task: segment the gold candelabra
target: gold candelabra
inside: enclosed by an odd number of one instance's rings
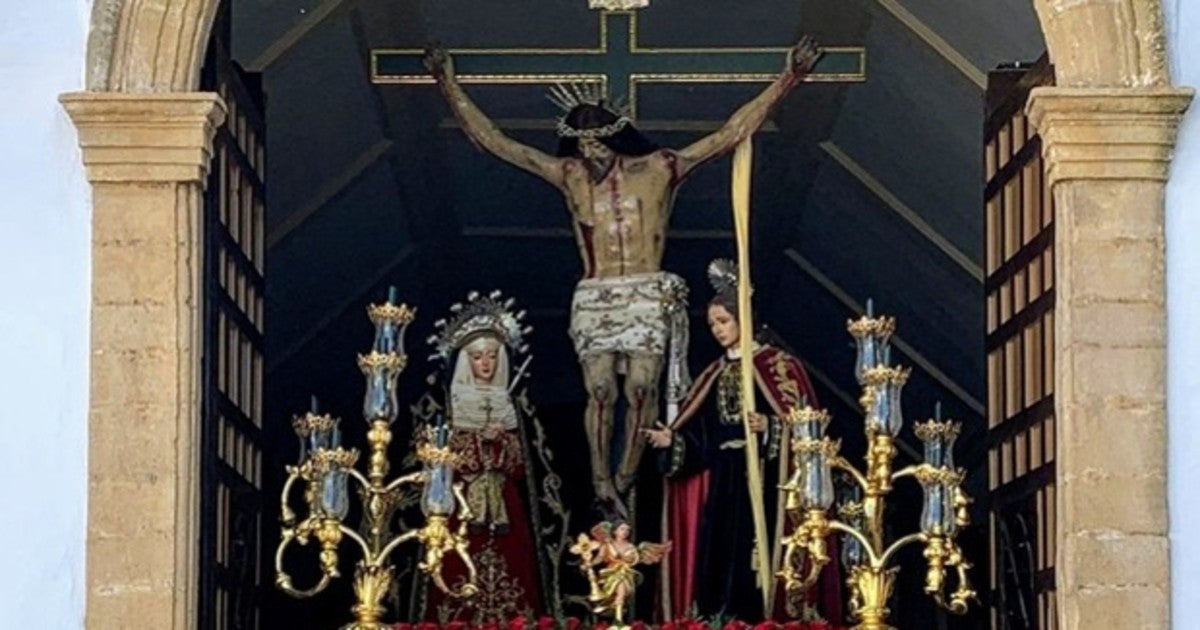
[[[971,566],[954,540],[959,529],[969,524],[969,498],[962,489],[963,471],[954,467],[953,446],[961,425],[940,418],[940,408],[933,419],[913,426],[924,447],[924,463],[894,471],[895,439],[903,425],[900,393],[910,374],[907,368],[889,366],[890,340],[896,324],[891,317],[873,317],[870,300],[866,316],[847,323],[857,347],[856,375],[862,388],[867,451],[862,472],[839,454],[840,443],[826,436],[830,414],[807,406],[794,410],[787,419],[791,435],[791,446],[798,466],[783,488],[786,496],[785,508],[797,526],[781,543],[785,554],[779,576],[790,593],[802,592],[813,586],[830,558],[827,539],[838,531],[850,594],[849,609],[860,630],[887,630],[888,604],[899,567],[889,566],[896,552],[908,544],[923,543],[927,567],[924,590],[941,606],[954,614],[965,614],[969,601],[975,598],[967,573]],[[923,499],[920,530],[889,542],[885,539],[884,520],[887,499],[896,481],[912,477],[922,486]],[[855,497],[839,505],[837,520],[829,516],[835,499],[832,469],[844,470],[854,481]],[[953,569],[957,575],[956,589],[947,594],[947,571]]]
[[[299,464],[287,466],[281,501],[282,538],[275,556],[276,584],[283,591],[297,598],[309,598],[325,590],[333,579],[340,577],[338,548],[346,538],[357,544],[363,556],[355,568],[353,586],[356,602],[351,610],[356,619],[341,630],[382,630],[389,626],[379,620],[385,609],[382,603],[391,585],[395,570],[389,556],[405,542],[416,541],[425,549],[417,568],[428,574],[439,589],[454,597],[468,597],[476,591],[476,569],[467,549],[466,524],[470,519],[470,509],[452,475],[457,460],[448,447],[448,428],[443,424],[435,428],[416,452],[423,469],[387,481],[389,470],[387,449],[392,439],[391,425],[398,415],[395,384],[407,361],[403,349],[403,334],[415,313],[405,304],[397,304],[393,288],[386,303],[368,306],[368,314],[377,329],[371,353],[358,356],[358,364],[366,379],[363,414],[368,424],[367,439],[369,449],[365,475],[354,468],[361,454],[357,449],[342,447],[338,418],[319,414],[314,399],[312,411],[293,420],[293,427],[300,439]],[[304,546],[314,538],[319,545],[320,580],[309,589],[295,589],[291,576],[283,568],[285,550],[294,542]],[[421,508],[427,520],[422,527],[396,532],[390,524],[410,488],[421,487]],[[449,552],[461,558],[468,573],[466,583],[456,591],[448,587],[442,574],[442,559]],[[359,528],[347,527],[350,478],[356,481],[362,506]],[[300,520],[288,502],[297,483],[302,483],[307,516]],[[449,520],[457,508],[462,512],[458,528],[452,528]]]

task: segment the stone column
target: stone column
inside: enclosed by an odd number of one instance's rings
[[[225,107],[214,93],[126,94],[94,92],[63,95],[61,101],[77,128],[93,199],[88,515],[87,534],[87,627],[180,629],[195,628],[198,561],[199,395],[202,191],[209,169],[214,131],[224,119]]]
[[[1165,386],[1164,188],[1179,119],[1191,100],[1191,90],[1176,88],[1046,88],[1033,91],[1027,110],[1042,139],[1048,179],[1056,204],[1056,306],[1055,310],[1058,519],[1057,577],[1060,626],[1065,630],[1105,628],[1166,628],[1170,626]]]

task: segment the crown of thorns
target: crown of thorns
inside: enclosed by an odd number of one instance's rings
[[[611,106],[603,95],[603,87],[598,83],[589,83],[575,82],[570,84],[558,83],[551,86],[547,98],[564,112],[556,120],[556,132],[560,138],[606,138],[617,134],[632,122],[627,105]],[[617,117],[616,121],[600,127],[582,129],[576,128],[566,122],[568,113],[580,105],[590,105],[602,108]]]

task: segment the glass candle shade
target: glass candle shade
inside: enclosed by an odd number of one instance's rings
[[[831,419],[829,413],[806,405],[798,409],[793,410],[789,415],[787,420],[791,430],[791,435],[794,440],[820,440],[824,435]]]
[[[404,336],[407,328],[414,316],[414,311],[406,305],[396,303],[396,292],[390,289],[388,302],[383,304],[373,304],[368,307],[368,316],[376,328],[372,348],[374,352],[399,356],[404,355]]]
[[[894,330],[895,323],[893,319],[886,317],[874,318],[868,312],[868,315],[848,323],[847,329],[855,339],[856,349],[855,375],[860,385],[866,384],[867,372],[874,368],[887,366],[890,353],[890,338]]]
[[[958,527],[954,497],[954,486],[948,483],[942,483],[942,501],[943,506],[941,511],[942,525],[942,530],[946,536],[952,537],[956,535]]]
[[[955,466],[953,448],[961,427],[960,423],[949,421],[929,420],[914,426],[914,432],[923,443],[924,458],[926,463],[935,468],[954,470]]]
[[[929,536],[949,535],[944,529],[946,504],[945,497],[945,488],[941,483],[933,482],[923,487],[923,500],[920,524],[922,532]]]
[[[455,509],[455,503],[453,491],[453,467],[447,462],[438,462],[425,465],[428,477],[422,493],[421,506],[423,513],[427,516],[449,516],[453,514]]]
[[[808,440],[802,441],[798,449],[799,463],[801,470],[799,503],[803,510],[827,510],[833,503],[835,496],[830,460],[836,449],[835,444],[827,439],[818,441]]]
[[[917,474],[923,489],[923,499],[920,526],[923,533],[932,536],[937,535],[951,537],[957,533],[954,499],[954,488],[961,480],[958,474],[948,469],[927,470]]]
[[[402,360],[397,355],[374,353],[359,357],[360,368],[366,380],[366,390],[364,395],[363,410],[364,419],[369,423],[381,420],[391,422],[395,420],[398,414],[398,405],[396,391],[397,381]]]
[[[322,511],[327,515],[340,521],[346,517],[349,509],[348,484],[348,473],[340,467],[334,467],[323,475],[321,482],[321,490],[320,499]]]
[[[901,401],[903,388],[907,381],[909,371],[901,368],[894,368],[883,388],[887,391],[886,410],[886,427],[889,433],[894,437],[898,436],[904,424],[904,420]]]
[[[309,423],[309,445],[308,450],[311,454],[321,450],[328,450],[335,446],[333,442],[335,430],[337,429],[338,420],[328,416],[316,416],[308,415]]]
[[[888,423],[888,414],[891,406],[888,397],[889,392],[881,385],[868,385],[863,400],[865,412],[864,419],[868,433],[885,434],[890,434]]]
[[[894,437],[898,435],[904,423],[901,400],[903,388],[911,371],[900,367],[886,367],[880,366],[867,371],[865,375],[865,387],[868,394],[863,397],[868,431],[877,433],[890,435]]]
[[[856,345],[856,352],[855,375],[860,385],[865,382],[865,374],[871,369],[877,366],[877,341],[875,336],[868,334],[855,337]]]

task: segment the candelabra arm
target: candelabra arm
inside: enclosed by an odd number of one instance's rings
[[[471,557],[467,551],[467,542],[465,538],[460,538],[456,543],[453,550],[466,567],[468,573],[466,581],[458,591],[446,590],[445,592],[452,597],[459,598],[466,598],[474,595],[479,591],[476,585],[477,579],[477,569]],[[439,579],[442,579],[439,573]],[[444,578],[442,581],[444,587]]]
[[[477,569],[467,550],[468,544],[467,534],[468,524],[473,518],[474,514],[463,492],[464,487],[461,482],[455,482],[452,487],[452,491],[459,505],[459,529],[453,540],[453,550],[464,564],[468,573],[468,578],[459,591],[445,591],[449,596],[462,598],[471,597],[479,591],[476,585]]]
[[[925,463],[921,464],[907,466],[898,471],[894,472],[890,478],[894,482],[903,478],[912,476],[916,476],[919,471],[925,469],[929,469],[932,467]]]
[[[436,572],[430,574],[432,580],[437,588],[450,597],[459,599],[471,597],[478,592],[478,588],[475,584],[477,577],[477,572],[475,567],[468,554],[464,552],[456,550],[456,554],[463,560],[468,572],[467,580],[457,592],[446,584],[444,577],[440,571]]]
[[[929,562],[926,590],[939,606],[952,613],[961,615],[967,612],[969,601],[977,598],[976,592],[972,589],[968,573],[972,565],[966,561],[957,545],[951,540],[942,538],[930,541],[930,547],[925,554]],[[948,602],[944,592],[945,582],[944,574],[947,567],[952,567],[956,569],[957,587],[949,596]]]
[[[938,606],[953,614],[961,615],[966,613],[968,609],[968,605],[966,599],[958,598],[957,593],[951,594],[951,599],[947,601],[946,596],[941,592],[934,594],[932,598]]]
[[[386,486],[385,491],[389,492],[399,488],[405,485],[419,485],[427,481],[428,475],[423,471],[417,471],[397,478]]]
[[[882,566],[883,562],[871,541],[859,530],[839,521],[834,520],[829,522],[829,529],[842,532],[850,535],[859,540],[866,552],[871,566]]]
[[[867,478],[844,457],[839,455],[831,459],[830,463],[832,467],[842,470],[850,474],[855,481],[865,493],[870,487]]]
[[[386,546],[381,549],[376,559],[377,562],[389,556],[397,547],[406,542],[419,538],[422,532],[421,528],[407,531],[391,540]]]
[[[359,533],[339,522],[338,526],[341,532],[356,542],[360,547],[363,552],[364,561],[368,564],[373,564],[377,563],[378,559],[384,557],[382,554],[377,557],[373,557],[370,547],[366,541]]]
[[[328,527],[324,520],[310,517],[296,527],[283,528],[282,538],[275,554],[276,586],[293,597],[302,598],[311,597],[325,590],[333,579],[340,575],[337,569],[337,547],[341,539],[341,533],[336,527]],[[302,545],[307,544],[309,535],[316,535],[321,544],[320,558],[322,574],[317,584],[309,589],[295,589],[291,576],[283,569],[283,559],[287,548],[294,540]]]
[[[368,492],[372,492],[373,490],[371,482],[359,471],[353,468],[347,468],[346,471],[350,477],[354,479],[360,484],[362,488]]]
[[[780,569],[776,575],[783,580],[786,591],[792,593],[808,591],[817,581],[823,569],[831,560],[827,551],[826,538],[831,530],[831,522],[822,509],[811,509],[806,512],[805,518],[787,538],[782,541],[784,552]],[[807,572],[801,576],[795,565],[796,552],[802,552],[801,561],[807,560]]]
[[[927,536],[923,533],[918,532],[904,536],[891,544],[882,555],[879,560],[880,566],[885,566],[891,556],[905,546],[911,543],[918,542],[923,542],[927,541]]]
[[[290,526],[294,524],[297,516],[295,512],[289,507],[288,500],[293,485],[300,477],[300,471],[299,467],[289,466],[286,469],[289,475],[283,486],[280,497],[281,499],[281,513],[280,518],[282,523],[286,526]]]
[[[970,580],[967,571],[973,566],[964,560],[956,564],[956,571],[958,579],[958,586],[952,595],[951,600],[951,604],[947,609],[956,614],[965,614],[967,610],[968,601],[977,599],[977,594],[971,587]]]
[[[297,538],[293,533],[285,531],[283,540],[277,548],[275,560],[276,576],[276,586],[295,598],[309,598],[325,590],[331,581],[331,575],[323,572],[319,581],[315,586],[309,589],[294,589],[291,576],[283,570],[283,556],[288,545]]]
[[[802,545],[786,545],[780,566],[789,567],[776,574],[784,580],[786,589],[790,592],[805,592],[816,583],[824,567],[829,562],[827,557],[823,563],[815,560],[809,562],[808,574],[799,580],[795,580],[795,574],[791,569],[793,560],[796,553],[806,551]]]
[[[465,519],[457,532],[452,532],[448,526],[448,517],[444,515],[430,515],[427,524],[417,532],[417,538],[425,548],[423,560],[418,564],[418,568],[429,575],[437,588],[448,595],[457,598],[469,597],[478,591],[475,581],[476,577],[476,569],[467,551],[468,542],[465,533]],[[446,585],[442,571],[444,566],[443,559],[447,552],[453,552],[462,560],[468,571],[467,580],[458,592]]]
[[[276,582],[276,586],[290,596],[300,599],[304,599],[312,597],[324,591],[332,581],[330,575],[323,573],[317,584],[312,588],[305,590],[297,589],[293,587],[290,574],[277,572]]]

